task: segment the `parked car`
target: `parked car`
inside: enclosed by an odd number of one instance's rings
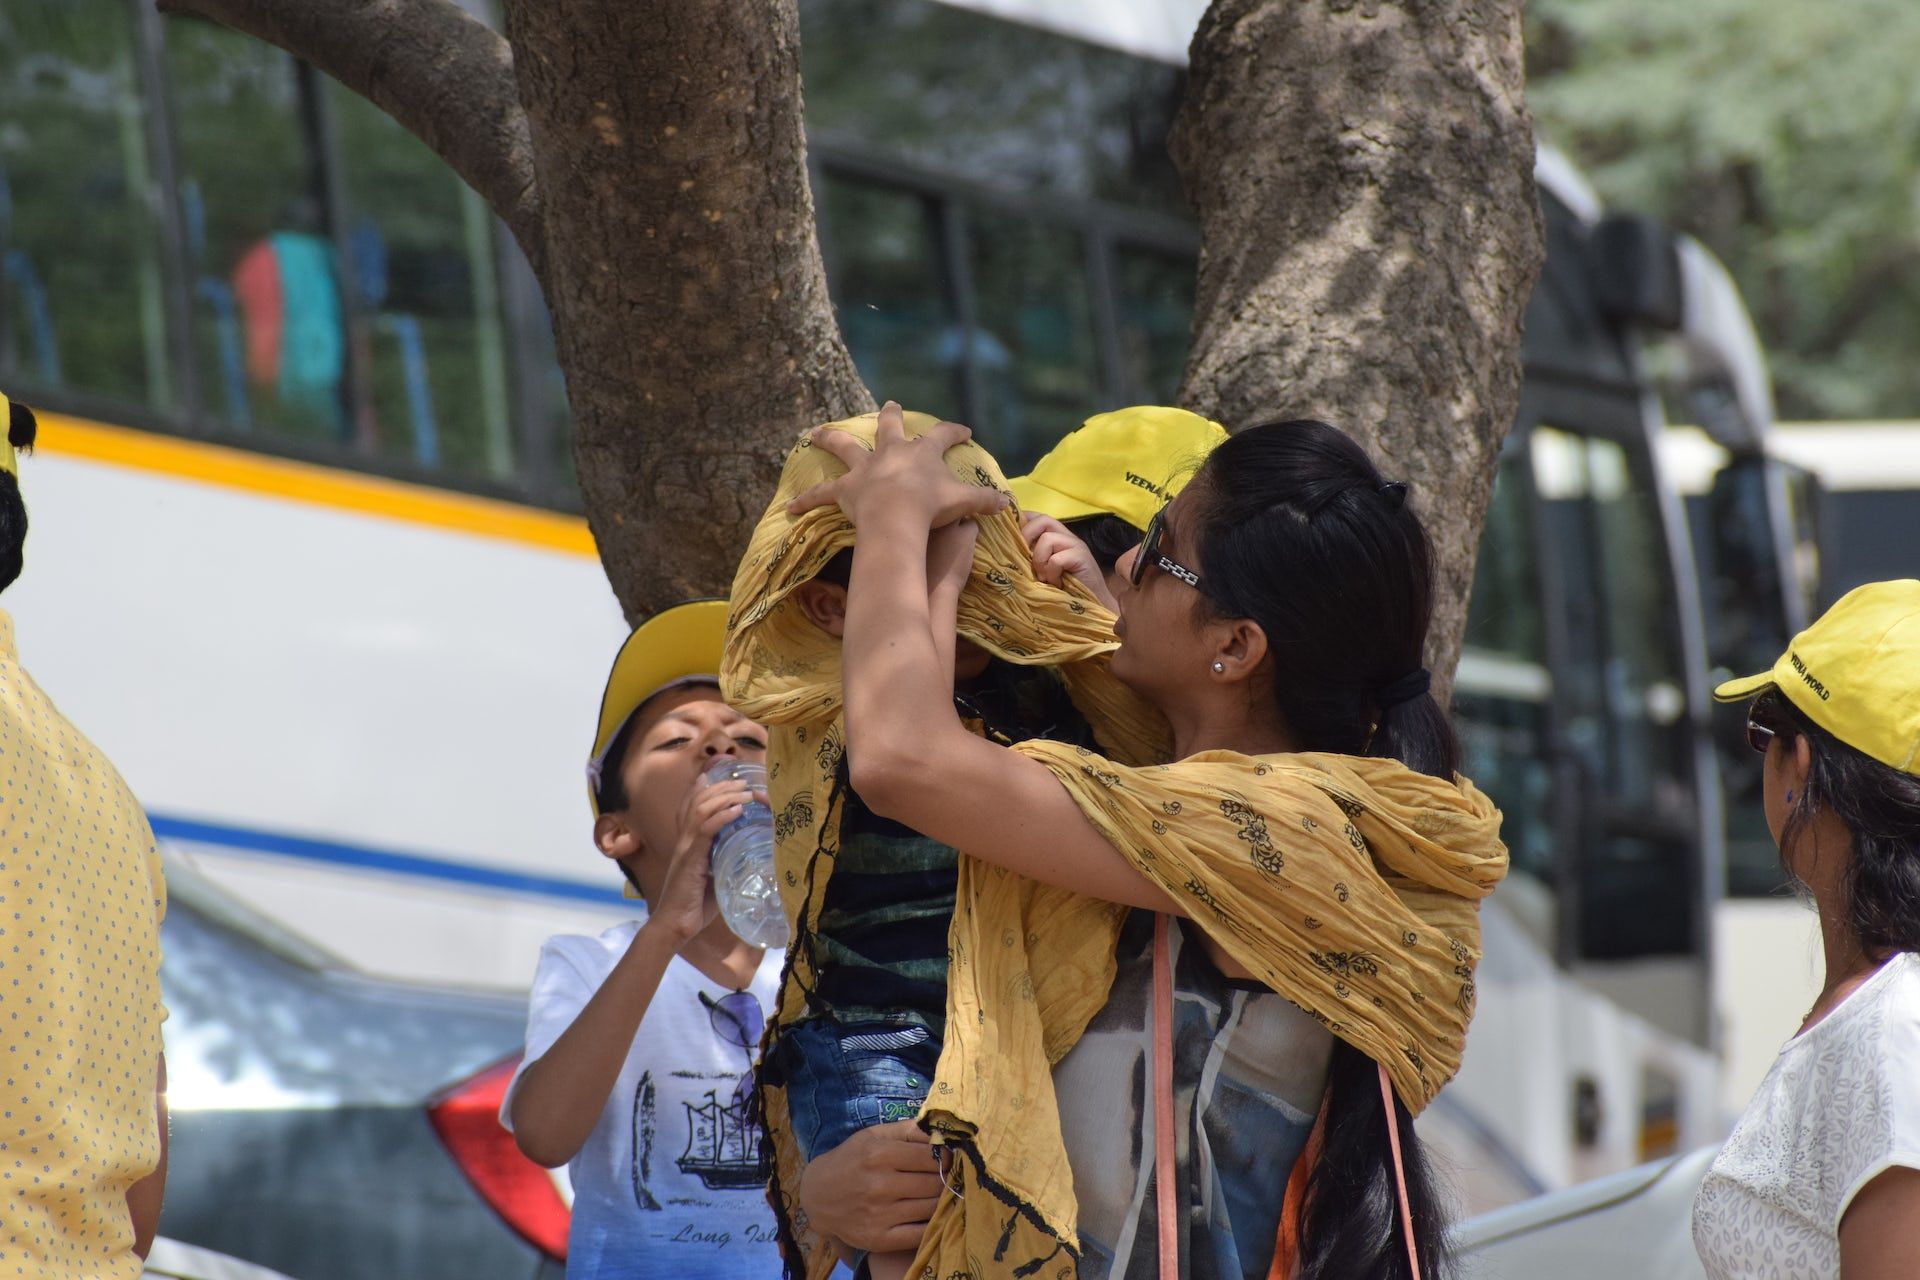
[[[166,1030],[173,1126],[170,1175],[161,1230],[172,1239],[269,1266],[294,1279],[559,1280],[570,1213],[566,1180],[521,1156],[496,1114],[523,1040],[525,999],[436,989],[368,978],[242,905],[172,858],[162,978],[170,1015]]]
[[[1694,1249],[1691,1234],[1691,1207],[1696,1193],[1718,1149],[1714,1146],[1655,1162],[1475,1217],[1455,1230],[1462,1280],[1621,1280],[1704,1280],[1705,1272]]]
[[[281,1273],[208,1250],[161,1237],[154,1241],[143,1272],[143,1280],[290,1280]]]

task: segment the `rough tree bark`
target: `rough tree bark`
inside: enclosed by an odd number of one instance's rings
[[[528,0],[507,0],[507,28],[535,146],[535,167],[546,219],[549,268],[545,282],[574,415],[576,459],[588,516],[617,595],[631,617],[694,594],[724,594],[748,536],[773,489],[783,452],[801,426],[873,408],[837,330],[816,238],[802,123],[797,0]]]
[[[575,452],[589,520],[614,590],[630,619],[687,595],[723,592],[788,442],[799,427],[872,407],[833,321],[815,234],[802,125],[796,0],[505,0],[506,37],[480,26],[450,0],[156,0],[165,11],[198,14],[275,43],[371,99],[442,154],[508,223],[534,263],[552,313],[575,421]],[[1216,0],[1192,43],[1193,78],[1175,144],[1204,233],[1194,346],[1182,400],[1234,426],[1275,413],[1317,414],[1357,432],[1415,486],[1441,555],[1433,668],[1451,672],[1496,452],[1517,405],[1520,313],[1542,256],[1521,82],[1519,0]]]
[[[1523,96],[1521,4],[1514,0],[1214,0],[1191,46],[1191,83],[1176,124],[1172,147],[1203,232],[1192,347],[1182,402],[1235,428],[1276,416],[1322,418],[1365,440],[1391,478],[1406,478],[1435,543],[1438,575],[1428,664],[1446,685],[1457,661],[1474,561],[1500,446],[1517,410],[1521,375],[1520,325],[1544,252],[1532,172],[1534,142]]]

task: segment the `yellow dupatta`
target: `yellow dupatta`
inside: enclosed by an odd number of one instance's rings
[[[844,472],[840,463],[803,434],[789,453],[782,477],[736,573],[720,677],[724,698],[737,709],[769,726],[769,795],[774,809],[777,871],[793,938],[765,1045],[771,1047],[783,1028],[805,1017],[814,980],[813,930],[838,848],[841,764],[844,759],[840,643],[807,620],[788,595],[853,543],[854,530],[837,508],[823,508],[792,518],[785,505],[803,491]],[[1163,717],[1110,675],[1106,659],[1116,647],[1111,615],[1077,584],[1063,591],[1036,580],[1015,511],[982,518],[972,577],[963,591],[958,610],[958,633],[999,657],[1018,664],[1055,666],[1100,743],[1121,758],[1142,762],[1164,759],[1171,746]],[[786,1250],[800,1252],[808,1275],[823,1278],[833,1267],[833,1255],[809,1229],[798,1201],[799,1154],[788,1121],[783,1089],[765,1087],[759,1096],[775,1169],[770,1194]],[[946,458],[958,477],[1005,491],[1007,483],[990,453],[969,443],[949,450]],[[1085,976],[1056,972],[1055,986],[1109,986],[1114,966],[1112,945]],[[1124,917],[1124,909],[1079,898],[1070,907],[1105,928]],[[871,444],[877,417],[871,414],[833,424]],[[925,414],[906,413],[906,432],[917,438],[937,421]]]
[[[1387,1067],[1403,1100],[1417,1112],[1457,1070],[1473,999],[1473,970],[1479,956],[1477,905],[1506,869],[1497,811],[1469,784],[1430,779],[1390,760],[1303,754],[1256,759],[1214,751],[1168,766],[1165,722],[1110,676],[1111,618],[1087,597],[1036,582],[1014,512],[986,518],[959,611],[959,632],[1009,661],[1057,666],[1099,741],[1116,759],[1058,743],[1030,742],[1016,748],[1051,768],[1102,835],[1175,898],[1233,959]],[[1050,1073],[1107,999],[1124,908],[1044,885],[963,856],[952,929],[947,1038],[921,1123],[961,1155],[916,1258],[913,1276],[1072,1276],[1077,1214]],[[842,471],[839,462],[801,439],[736,576],[721,680],[726,700],[772,729],[769,761],[779,872],[794,939],[767,1043],[805,1014],[813,977],[810,937],[838,845],[843,749],[838,642],[810,624],[785,597],[852,541],[852,527],[831,507],[788,518],[787,500]],[[790,1259],[822,1278],[834,1264],[798,1208],[799,1163],[781,1089],[761,1090],[775,1169],[770,1195]],[[990,455],[969,444],[948,452],[955,473],[982,485],[1006,487]],[[874,417],[835,424],[871,442]],[[933,419],[907,414],[909,435],[923,434]]]

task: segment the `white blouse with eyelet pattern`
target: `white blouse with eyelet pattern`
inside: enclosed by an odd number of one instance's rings
[[[1840,1274],[1839,1225],[1854,1196],[1877,1175],[1892,1167],[1920,1167],[1920,956],[1905,952],[1891,959],[1824,1019],[1786,1043],[1706,1176],[1693,1208],[1693,1237],[1707,1274],[1715,1280],[1837,1280]]]

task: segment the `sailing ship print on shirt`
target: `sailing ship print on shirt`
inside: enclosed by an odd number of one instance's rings
[[[715,1038],[740,1050],[744,1069],[723,1101],[720,1088],[707,1090],[703,1101],[682,1101],[688,1127],[684,1149],[675,1162],[681,1173],[697,1178],[710,1191],[758,1190],[765,1185],[768,1170],[762,1157],[761,1130],[752,1113],[753,1057],[764,1027],[764,1014],[756,997],[749,991],[735,991],[716,1000],[700,992]],[[636,1091],[633,1112],[633,1192],[641,1210],[658,1211],[664,1207],[651,1188],[654,1148],[658,1136],[657,1093],[651,1072],[644,1074]]]

